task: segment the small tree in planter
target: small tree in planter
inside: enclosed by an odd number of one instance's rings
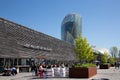
[[[90,43],[88,43],[86,38],[82,38],[81,34],[77,39],[76,37],[75,44],[75,50],[76,56],[79,61],[83,63],[84,61],[84,63],[88,63],[93,60],[94,60],[94,56],[93,51],[89,44]]]
[[[107,64],[108,60],[108,53],[107,52],[103,52],[105,53],[101,56],[101,60],[100,69],[109,69],[110,65],[108,62]]]
[[[69,77],[72,78],[88,78],[96,74],[97,74],[97,72],[96,65],[94,64],[90,64],[90,61],[91,63],[94,59],[94,56],[93,51],[89,44],[90,43],[88,43],[86,38],[82,38],[81,34],[77,39],[76,37],[75,44],[75,51],[77,60],[81,62],[81,64],[77,64],[73,66],[75,67],[69,69]]]
[[[111,57],[109,57],[108,61],[113,68],[115,62],[115,58]]]
[[[101,63],[105,64],[106,63],[108,62],[108,53],[106,51],[101,57]]]

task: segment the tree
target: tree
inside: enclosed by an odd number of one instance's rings
[[[94,56],[93,51],[91,47],[87,41],[87,39],[86,38],[82,38],[82,35],[79,35],[75,40],[75,51],[77,59],[81,61],[82,62],[89,62],[93,60],[94,60]]]
[[[118,55],[119,57],[120,59],[120,49]]]
[[[103,63],[107,63],[108,59],[108,54],[109,53],[105,52],[104,53],[101,57],[101,62]]]
[[[111,47],[110,52],[112,56],[112,57],[116,59],[116,58],[118,55],[118,48],[114,46],[115,47]]]
[[[115,61],[116,60],[112,57],[108,57],[110,58],[108,60],[111,65],[114,65]]]

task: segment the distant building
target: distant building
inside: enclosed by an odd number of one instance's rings
[[[105,48],[93,47],[92,48],[94,52],[94,53],[103,55],[105,52],[109,54],[107,55],[110,55],[108,50]]]
[[[92,46],[93,52],[96,56],[97,55],[96,57],[98,62],[99,61],[100,62],[101,61],[101,57],[104,53],[108,53],[108,56],[111,56],[108,50],[109,49],[97,47],[96,46]]]
[[[71,14],[68,14],[67,17],[66,15],[62,22],[61,27],[61,39],[72,44],[73,45],[74,45],[74,41],[76,37],[82,33],[82,19],[80,15],[75,13]]]

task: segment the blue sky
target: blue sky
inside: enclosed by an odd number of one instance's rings
[[[75,12],[76,13],[80,14],[82,17],[82,29],[83,37],[86,37],[89,43],[98,47],[101,47],[109,49],[114,46],[120,47],[120,4],[120,0],[0,0],[0,17],[10,20],[17,23],[33,29],[43,33],[47,34],[56,38],[61,39],[61,23],[63,19],[67,14]]]

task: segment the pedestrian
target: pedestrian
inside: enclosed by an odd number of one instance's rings
[[[39,68],[38,70],[39,66],[38,63],[35,63],[35,75],[38,76],[38,72]]]
[[[40,64],[39,69],[39,75],[41,79],[43,76],[43,69],[42,64]]]
[[[115,64],[115,70],[117,67],[117,62],[115,60],[114,66]]]
[[[117,64],[118,69],[119,69],[120,63],[119,61]]]
[[[13,66],[11,69],[11,73],[12,75],[16,75],[17,73],[17,69]]]
[[[44,79],[47,78],[46,72],[47,71],[43,70],[43,77]]]
[[[32,76],[33,75],[35,75],[35,62],[32,62],[31,67]]]

